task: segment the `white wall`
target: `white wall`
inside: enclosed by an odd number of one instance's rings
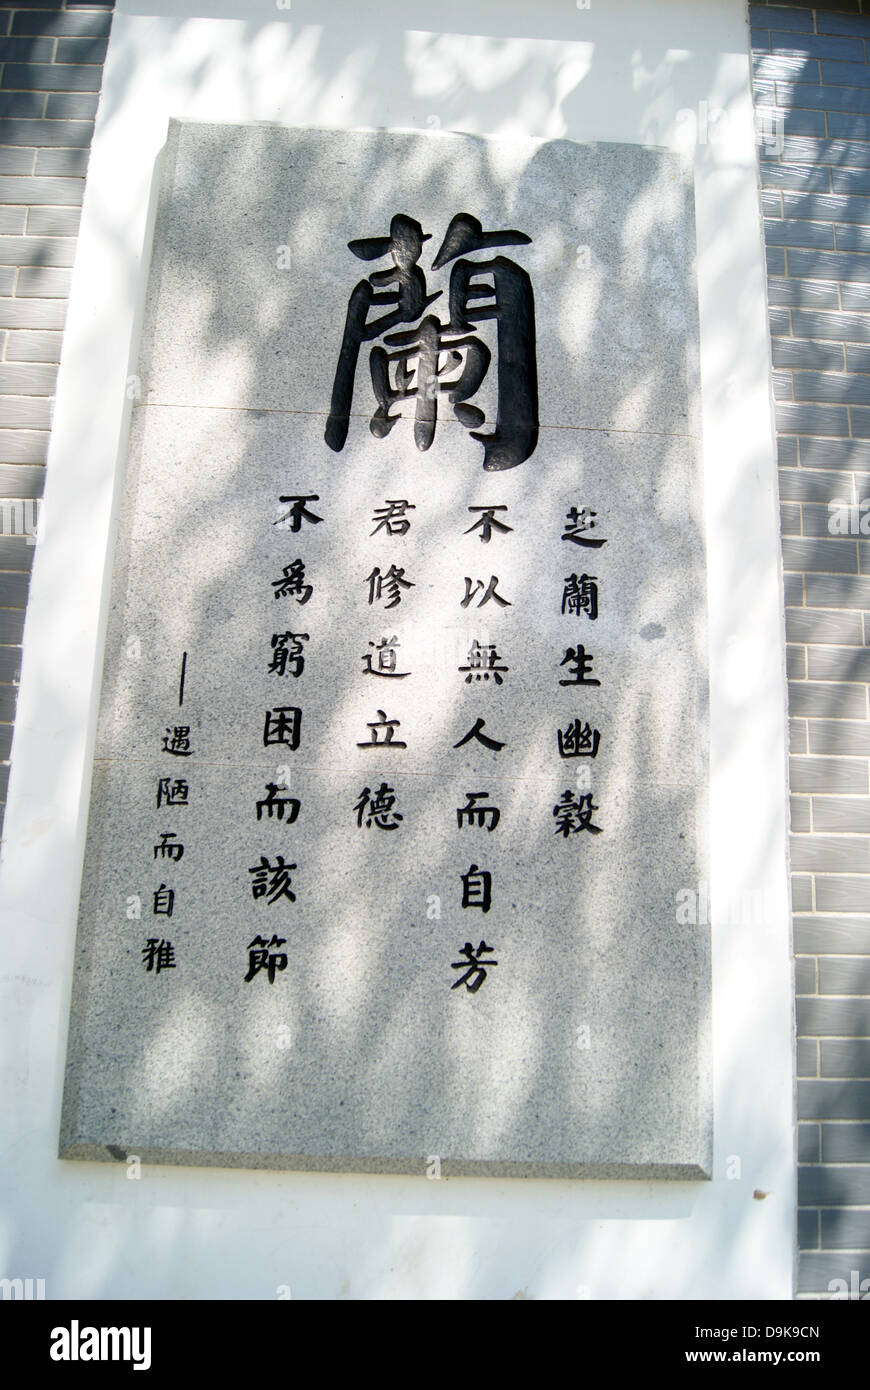
[[[765,293],[743,0],[594,0],[584,9],[569,0],[384,1],[364,8],[352,0],[137,4],[121,0],[115,17],[89,174],[49,455],[44,525],[35,560],[0,878],[0,1089],[7,1115],[0,1134],[0,1276],[45,1278],[47,1297],[272,1298],[286,1285],[294,1298],[782,1298],[791,1296],[794,1204],[790,931],[786,871],[784,646]],[[712,730],[711,824],[714,969],[715,1172],[712,1183],[629,1183],[333,1176],[157,1167],[130,1181],[125,1165],[60,1162],[56,1155],[76,915],[110,559],[111,518],[124,456],[125,383],[136,348],[154,167],[170,118],[420,128],[669,144],[693,150],[696,168],[705,476],[709,558]],[[725,900],[760,894],[762,918],[735,922]]]

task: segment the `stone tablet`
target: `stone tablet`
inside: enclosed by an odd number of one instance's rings
[[[173,123],[165,150],[116,556],[81,903],[61,1145],[62,1156],[321,1170],[533,1176],[700,1178],[710,1177],[709,952],[704,914],[678,910],[706,878],[706,655],[692,176],[678,156],[651,148],[424,134]]]

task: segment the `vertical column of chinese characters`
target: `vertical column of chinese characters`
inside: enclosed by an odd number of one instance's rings
[[[254,799],[255,816],[263,838],[269,838],[268,853],[261,852],[258,863],[248,868],[253,899],[267,912],[279,904],[279,911],[296,902],[292,876],[298,865],[287,860],[283,852],[273,849],[274,837],[296,822],[302,805],[299,797],[287,795],[290,767],[282,764],[277,767],[274,780],[265,782],[263,796]],[[306,668],[306,645],[311,633],[288,629],[272,632],[263,657],[267,673],[282,684],[288,681],[298,682]],[[271,984],[288,967],[287,938],[269,928],[257,933],[246,947],[248,958],[244,982],[249,984],[260,974]],[[280,693],[265,711],[262,727],[262,745],[296,751],[301,744],[302,706],[288,703]],[[282,567],[281,576],[271,581],[274,600],[280,604],[283,621],[296,621],[286,617],[287,605],[305,606],[313,596],[314,586],[307,581],[305,560],[299,555]],[[304,524],[319,525],[324,519],[307,505],[319,501],[319,494],[283,494],[278,502],[289,509],[273,523],[298,535]],[[284,626],[275,621],[273,627]]]
[[[503,686],[510,669],[504,660],[504,641],[481,641],[479,634],[472,637],[465,663],[457,669],[479,700],[488,690]],[[468,940],[458,950],[459,960],[451,962],[451,969],[461,971],[450,986],[453,991],[464,986],[467,992],[476,993],[487,978],[487,970],[499,964],[494,955],[496,948],[481,937],[476,947]],[[465,791],[466,803],[456,809],[457,830],[495,832],[502,814],[487,789],[472,786]],[[499,589],[499,576],[491,571],[489,577],[463,576],[464,592],[458,603],[462,610],[476,612],[486,607],[489,618],[514,605]],[[507,504],[491,503],[468,506],[472,521],[465,534],[475,535],[483,545],[490,545],[495,537],[499,545],[515,530],[507,521]],[[461,874],[461,908],[489,913],[493,898],[492,872],[475,862],[482,857],[478,852],[470,862],[467,870]],[[453,747],[457,749],[476,744],[496,753],[501,753],[507,743],[486,732],[489,709],[479,715]]]
[[[483,468],[489,472],[518,467],[534,453],[539,431],[534,298],[528,272],[506,256],[480,256],[499,246],[527,246],[532,238],[517,230],[485,231],[478,218],[463,212],[452,217],[430,269],[433,274],[450,265],[446,319],[428,311],[444,291],[430,292],[420,262],[425,242],[432,238],[415,219],[399,213],[392,218],[388,234],[349,241],[348,248],[360,261],[391,260],[391,264],[360,281],[350,295],[324,439],[334,452],[343,449],[348,433],[359,356],[364,344],[382,340],[371,348],[368,365],[376,407],[369,426],[376,439],[387,437],[401,417],[400,404],[414,402],[414,443],[423,452],[434,444],[440,401],[446,396],[456,420],[484,447]],[[474,635],[465,664],[458,669],[477,696],[485,686],[501,686],[509,670],[495,645]],[[384,779],[376,791],[364,786],[355,805],[359,825],[394,831],[398,825],[395,789]],[[368,576],[369,600],[394,609],[414,583],[393,561],[386,570],[377,564]],[[404,680],[411,672],[399,670],[397,634],[382,633],[364,659],[367,675]],[[487,578],[465,575],[461,608],[492,606],[488,613],[512,606],[499,590],[497,574]],[[480,961],[494,950],[483,939],[475,950],[469,941],[460,950],[465,959],[451,964],[464,972],[451,986],[476,994],[487,975]],[[485,381],[494,352],[479,331],[484,320],[495,326],[497,418],[488,432],[485,411],[471,401]],[[462,876],[462,907],[490,911],[492,875],[473,862]],[[467,794],[467,807],[457,808],[458,828],[496,828],[498,808],[484,805],[490,793],[472,788]],[[482,543],[513,530],[500,515],[508,508],[499,502],[470,507]],[[395,737],[400,723],[380,707],[364,747],[405,748],[404,741]],[[407,499],[387,499],[375,531],[408,528]],[[486,720],[481,714],[454,746],[457,750],[473,740],[496,752],[505,744],[484,732]]]
[[[562,759],[579,760],[575,789],[567,788],[552,811],[556,821],[555,833],[566,840],[585,831],[596,837],[603,828],[593,822],[593,815],[599,808],[594,804],[590,761],[597,757],[601,733],[590,721],[591,693],[602,684],[593,673],[594,653],[578,638],[575,645],[565,648],[559,669],[567,667],[567,675],[558,681],[561,687],[582,688],[576,707],[579,712],[555,732],[558,752]],[[599,609],[599,576],[586,573],[585,564],[592,568],[594,557],[608,541],[597,534],[596,512],[587,506],[572,505],[566,513],[562,542],[577,545],[585,562],[576,566],[582,573],[573,572],[564,578],[560,613],[572,624],[597,623]]]
[[[166,725],[162,739],[162,753],[168,770],[169,759],[186,760],[175,766],[180,770],[157,776],[156,807],[161,813],[156,831],[157,841],[153,846],[153,860],[159,862],[161,882],[151,895],[151,917],[172,919],[176,909],[176,867],[185,856],[185,847],[178,830],[180,811],[189,806],[190,788],[187,776],[187,759],[193,755],[190,724]],[[152,934],[147,937],[141,955],[146,972],[156,976],[164,971],[177,968],[175,947],[169,933],[169,924],[152,923]],[[188,654],[186,650],[182,655],[179,677],[177,699],[179,710],[183,709],[187,674]],[[179,775],[182,765],[186,775]]]
[[[391,557],[386,549],[393,537],[405,538],[411,526],[409,512],[417,509],[407,498],[386,498],[383,505],[373,508],[371,538],[378,536],[383,556],[364,579],[369,607],[381,606],[385,613],[397,609],[416,585],[407,575],[405,567],[386,562]],[[390,781],[374,778],[358,792],[353,809],[358,828],[396,831],[404,818],[398,807],[398,798],[391,769],[381,768],[390,774]],[[401,645],[397,632],[389,630],[367,640],[369,651],[361,654],[362,674],[386,681],[401,681],[409,678],[412,672],[398,669],[404,664],[398,650]],[[395,737],[401,728],[401,720],[387,716],[386,708],[376,708],[376,720],[367,724],[370,736],[356,746],[367,750],[376,748],[392,752],[407,748],[406,740]]]

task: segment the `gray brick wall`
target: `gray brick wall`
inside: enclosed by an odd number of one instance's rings
[[[34,550],[32,534],[38,519],[54,389],[88,155],[112,13],[112,2],[40,1],[0,8],[0,828],[4,813],[25,609]]]
[[[828,1296],[831,1279],[870,1278],[870,659],[870,500],[862,534],[860,506],[845,516],[857,534],[831,535],[831,502],[870,499],[870,166],[870,0],[841,0],[813,6],[749,4],[756,106],[764,113],[759,130],[782,134],[760,144],[761,197],[767,247],[785,583],[791,741],[791,850],[797,1004],[798,1177],[798,1297]]]

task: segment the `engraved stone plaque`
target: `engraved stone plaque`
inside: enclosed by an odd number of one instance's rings
[[[325,1170],[531,1176],[703,1178],[711,1174],[707,927],[676,908],[706,878],[707,680],[692,172],[676,155],[639,146],[500,140],[459,135],[172,123],[164,155],[115,561],[81,903],[61,1145],[63,1156]]]

